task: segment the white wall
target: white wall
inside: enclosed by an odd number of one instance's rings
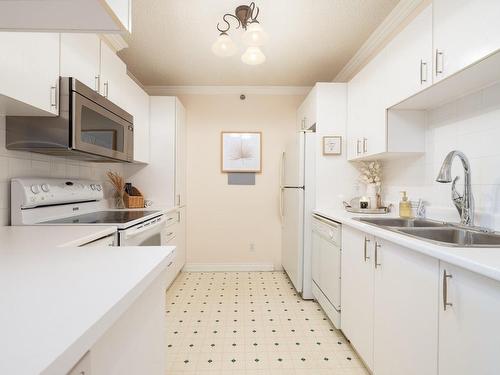
[[[281,268],[281,227],[279,215],[279,177],[280,159],[287,137],[296,130],[296,111],[304,96],[268,95],[248,94],[246,101],[241,101],[238,95],[220,94],[222,95],[181,95],[180,99],[187,112],[187,264],[263,264]],[[221,133],[223,131],[262,131],[263,161],[263,172],[256,175],[256,186],[231,186],[227,184],[227,174],[221,172]],[[252,242],[255,247],[254,251],[249,250]]]
[[[423,197],[430,205],[429,215],[441,218],[459,220],[458,213],[451,202],[451,184],[441,184],[434,181],[441,165],[448,151],[459,150],[465,153],[471,162],[472,176],[472,190],[475,197],[477,217],[477,224],[500,229],[500,82],[484,90],[461,99],[429,112],[426,133],[426,154],[420,157],[384,162],[384,189],[387,199],[398,202],[400,190],[408,190],[412,200]],[[457,159],[453,166],[453,174],[463,176],[461,164]],[[457,185],[461,192],[463,181],[462,176]]]
[[[6,133],[5,116],[0,116],[0,225],[10,225],[10,179],[17,177],[42,177],[75,178],[90,179],[104,182],[106,180],[105,171],[112,170],[123,174],[123,168],[122,164],[116,163],[92,163],[66,159],[62,157],[54,157],[33,153],[7,150],[5,147],[5,137]],[[108,184],[104,184],[105,188],[105,197],[109,199],[111,190]]]

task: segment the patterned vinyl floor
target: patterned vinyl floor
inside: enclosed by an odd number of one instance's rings
[[[334,328],[316,302],[303,300],[298,296],[284,272],[190,272],[181,274],[167,292],[167,355],[169,375],[182,374],[200,375],[217,374],[259,374],[364,375],[368,373],[342,334]]]

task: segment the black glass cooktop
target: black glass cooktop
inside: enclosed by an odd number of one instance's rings
[[[143,218],[156,213],[160,213],[160,211],[133,211],[121,210],[119,211],[101,211],[84,214],[60,219],[43,222],[45,224],[49,223],[58,224],[73,224],[71,223],[80,224],[121,224]]]

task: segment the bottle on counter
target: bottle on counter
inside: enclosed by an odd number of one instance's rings
[[[399,204],[399,216],[402,218],[410,218],[412,217],[412,213],[411,204],[408,198],[407,193],[406,191],[401,191],[402,197],[402,198]]]

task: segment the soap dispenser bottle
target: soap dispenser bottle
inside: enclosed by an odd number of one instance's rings
[[[399,204],[399,216],[402,218],[411,218],[411,204],[407,196],[407,195],[406,191],[401,191],[402,196],[401,200]]]

